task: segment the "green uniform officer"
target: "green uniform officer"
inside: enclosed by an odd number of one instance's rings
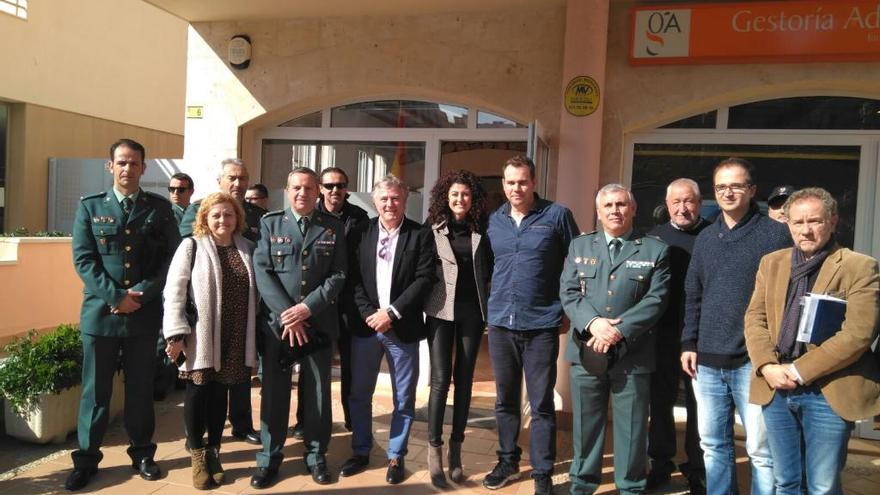
[[[153,458],[157,446],[152,441],[154,418],[152,399],[155,345],[162,318],[162,292],[169,263],[180,239],[169,201],[163,197],[141,190],[138,184],[145,168],[143,145],[124,138],[113,144],[108,168],[115,178],[111,191],[84,197],[79,204],[73,228],[73,254],[75,269],[85,285],[80,323],[83,346],[83,387],[78,418],[78,449],[72,453],[74,468],[65,485],[70,491],[84,487],[95,473],[102,456],[100,449],[107,426],[113,376],[121,357],[125,380],[124,422],[130,441],[128,452],[133,466],[145,480],[156,480],[162,475]]]
[[[282,367],[279,361],[282,345],[301,345],[307,338],[307,332],[322,332],[331,343],[300,360],[300,384],[305,402],[303,417],[305,452],[304,461],[315,482],[325,484],[331,481],[325,458],[331,435],[332,415],[330,396],[332,352],[339,333],[337,299],[344,285],[347,265],[344,224],[336,218],[315,209],[318,192],[318,175],[310,169],[297,167],[289,174],[286,192],[290,208],[265,214],[261,222],[261,237],[254,252],[255,276],[259,292],[269,311],[268,320],[264,321],[263,384],[261,403],[261,431],[262,449],[257,455],[257,470],[250,481],[254,488],[266,488],[274,483],[283,457],[282,451],[287,433],[291,390],[291,367]]]
[[[570,470],[571,494],[593,494],[600,484],[609,395],[613,398],[614,478],[618,491],[623,494],[643,492],[647,474],[647,431],[650,377],[655,365],[655,325],[664,311],[670,278],[666,244],[657,239],[633,232],[632,226],[636,208],[632,194],[623,185],[611,184],[602,188],[597,196],[597,210],[602,230],[577,237],[571,242],[560,281],[560,296],[564,310],[571,323],[565,356],[571,363],[571,381],[573,409],[573,458]]]

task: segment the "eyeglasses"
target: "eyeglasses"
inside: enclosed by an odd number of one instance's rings
[[[247,201],[249,202],[264,199],[267,197],[265,196],[248,196],[250,197],[245,197],[245,201]]]
[[[340,183],[326,183],[322,184],[323,188],[328,190],[339,189],[346,189],[347,187],[347,183],[343,182],[338,182]]]
[[[169,193],[183,193],[189,190],[191,188],[187,187],[175,187],[169,186],[167,189]]]
[[[718,184],[713,187],[715,193],[720,194],[724,193],[726,190],[730,190],[733,194],[738,194],[742,193],[750,187],[751,187],[751,183],[733,183],[729,184]]]

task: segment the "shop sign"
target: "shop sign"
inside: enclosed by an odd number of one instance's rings
[[[600,95],[598,83],[592,78],[588,76],[579,76],[572,79],[567,86],[564,93],[564,105],[567,111],[572,115],[580,117],[589,115],[595,112],[598,107]]]
[[[880,0],[815,0],[706,4],[678,4],[666,6],[644,6],[631,9],[631,47],[629,59],[632,65],[722,63],[751,63],[880,60]]]

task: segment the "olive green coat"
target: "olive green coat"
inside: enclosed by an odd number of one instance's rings
[[[157,333],[161,325],[162,309],[162,292],[169,263],[180,240],[170,202],[161,196],[141,190],[134,204],[128,222],[124,221],[123,211],[112,189],[105,192],[81,198],[74,222],[72,246],[75,270],[85,285],[80,322],[82,332],[94,336],[125,337]],[[142,307],[134,313],[116,315],[111,313],[111,308],[118,305],[129,290],[144,292],[140,299]]]

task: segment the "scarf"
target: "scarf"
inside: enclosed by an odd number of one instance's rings
[[[792,248],[791,275],[789,289],[784,309],[779,338],[776,348],[777,355],[781,358],[797,358],[801,353],[801,346],[796,346],[796,338],[803,306],[801,302],[806,295],[809,287],[809,278],[820,269],[830,252],[830,248],[835,244],[831,238],[821,250],[808,260],[802,251],[796,247]]]

